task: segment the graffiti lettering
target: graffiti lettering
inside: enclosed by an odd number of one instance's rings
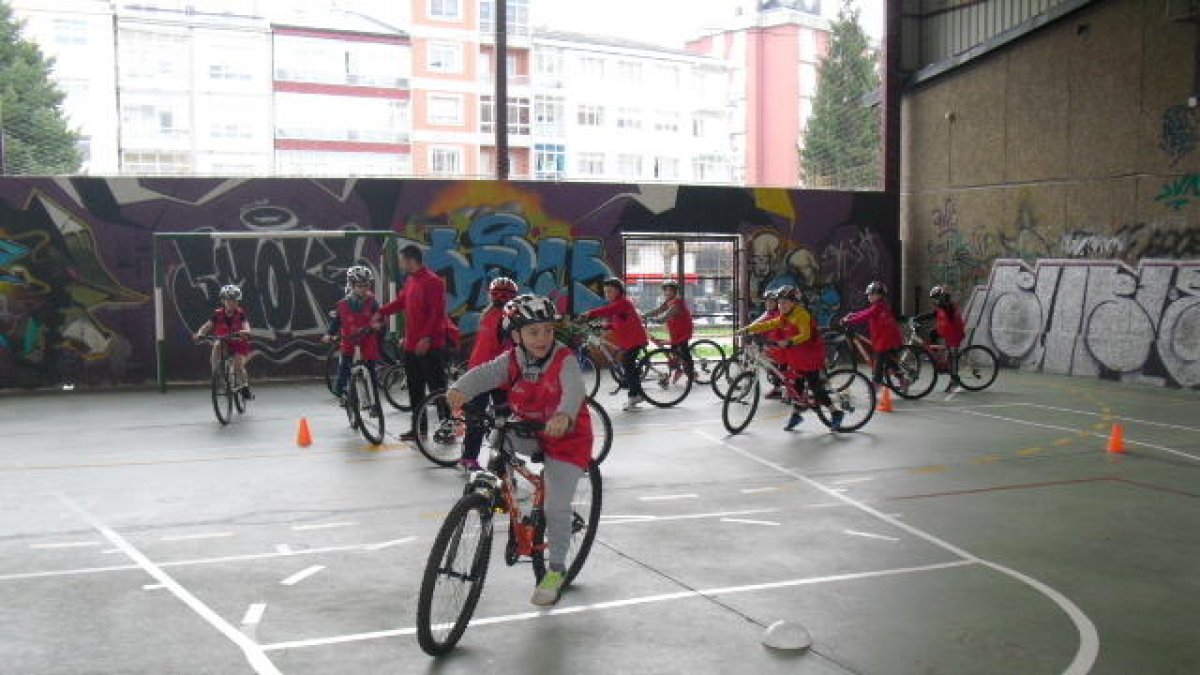
[[[1073,258],[1114,258],[1119,257],[1129,248],[1129,242],[1124,236],[1118,235],[1107,236],[1085,231],[1076,231],[1063,235],[1059,248],[1061,254]]]

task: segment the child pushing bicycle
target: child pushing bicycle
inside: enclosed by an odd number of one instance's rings
[[[249,386],[246,364],[250,351],[250,344],[247,338],[251,331],[245,311],[239,304],[242,297],[241,289],[237,285],[229,284],[221,287],[219,294],[222,306],[215,309],[212,316],[194,334],[193,339],[198,342],[206,335],[210,333],[219,338],[227,338],[225,343],[232,354],[235,374],[240,383],[239,392],[247,401],[254,398]],[[216,369],[221,357],[222,343],[218,342],[213,345],[210,361],[212,369]]]
[[[816,319],[801,302],[801,292],[793,286],[783,286],[776,291],[780,315],[773,318],[757,321],[741,330],[752,334],[765,333],[771,334],[777,349],[772,356],[785,367],[785,372],[796,375],[795,384],[797,391],[802,391],[806,384],[816,402],[831,409],[831,427],[835,432],[839,429],[845,413],[835,406],[828,392],[823,372],[825,365],[825,347]],[[793,402],[793,411],[784,429],[790,431],[802,422],[801,409]]]
[[[680,285],[676,280],[666,280],[661,286],[665,299],[660,306],[644,315],[647,320],[661,320],[667,325],[670,348],[683,364],[684,371],[676,371],[672,381],[677,381],[684,372],[694,377],[694,368],[689,343],[693,336],[694,328],[692,315],[685,301],[680,295]]]
[[[337,303],[327,334],[322,337],[322,343],[332,342],[334,335],[340,335],[340,359],[337,379],[334,388],[334,395],[340,400],[344,399],[346,385],[349,379],[356,345],[360,348],[362,359],[375,377],[374,365],[380,358],[380,343],[378,330],[382,326],[377,316],[378,304],[371,289],[374,281],[373,272],[367,266],[355,265],[346,270],[348,294]]]
[[[578,480],[588,470],[592,455],[592,431],[579,364],[571,350],[555,340],[554,329],[559,317],[553,303],[547,298],[534,295],[520,295],[508,303],[506,320],[515,345],[491,361],[473,367],[447,391],[447,402],[452,409],[459,409],[473,399],[495,389],[506,391],[511,413],[521,420],[544,422],[544,430],[534,439],[510,438],[517,452],[537,457],[540,449],[544,459],[545,512],[549,553],[549,569],[535,589],[530,602],[540,606],[553,605],[558,601],[566,576],[566,559],[572,533],[572,500]]]

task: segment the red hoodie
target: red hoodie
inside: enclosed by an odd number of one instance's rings
[[[622,350],[627,351],[644,346],[650,341],[635,306],[626,296],[621,296],[606,305],[586,312],[584,316],[610,319],[614,343]]]
[[[869,305],[866,309],[848,314],[845,318],[846,323],[855,323],[867,321],[869,326],[870,337],[874,351],[878,354],[898,348],[903,344],[900,328],[886,300],[882,299]]]
[[[398,297],[381,308],[379,313],[385,317],[400,311],[405,313],[405,333],[403,347],[405,351],[415,352],[418,342],[424,338],[430,338],[429,349],[439,349],[444,346],[446,338],[446,323],[445,283],[441,278],[426,267],[422,267],[409,275]]]

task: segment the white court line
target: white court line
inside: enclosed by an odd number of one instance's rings
[[[668,495],[650,496],[638,497],[638,501],[661,501],[698,498],[697,494],[691,493],[693,494],[682,494]]]
[[[296,525],[291,528],[294,531],[302,531],[337,528],[357,525],[357,523],[353,521],[346,521],[344,522],[339,522],[303,525]]]
[[[829,483],[832,485],[843,485],[856,483],[870,481],[875,479],[872,477],[860,477],[856,478],[849,478],[832,481]]]
[[[183,587],[147,558],[119,534],[103,524],[64,495],[56,493],[56,497],[70,509],[91,525],[113,544],[119,548],[142,569],[169,590],[180,600],[225,636],[242,650],[249,663],[257,673],[269,675],[282,675],[258,645],[236,629]]]
[[[215,533],[206,533],[187,535],[162,536],[161,540],[166,542],[216,538],[231,537],[235,534],[231,532],[219,532]]]
[[[1005,421],[1013,422],[1025,425],[1069,432],[1081,435],[1091,436],[1101,439],[1105,439],[1107,435],[1087,430],[1030,421],[967,410],[963,410],[964,413]],[[1131,440],[1126,436],[1125,444],[1146,447],[1181,456],[1200,463],[1200,456],[1194,455],[1167,447],[1140,441]]]
[[[740,490],[741,493],[746,494],[753,494],[769,492],[782,490],[782,488],[778,486],[772,486],[770,487],[765,487],[744,489]]]
[[[1159,422],[1122,416],[1113,416],[1114,419],[1167,428],[1196,432],[1200,432],[1200,428]],[[1034,403],[1026,403],[1023,405],[1050,410],[1072,413],[1097,417],[1105,416],[1105,414],[1074,409],[1051,406]]]
[[[415,540],[416,536],[410,536],[404,538],[381,542],[374,544],[363,546],[363,549],[367,551],[377,551],[386,548],[410,542]]]
[[[1062,675],[1087,675],[1096,661],[1099,650],[1099,639],[1095,625],[1085,613],[1062,593],[1020,572],[976,556],[929,533],[887,515],[853,498],[839,494],[802,474],[765,459],[703,431],[692,430],[696,434],[733,451],[745,458],[800,480],[818,490],[859,509],[887,523],[972,562],[978,563],[1025,583],[1053,601],[1072,621],[1079,635],[1079,646],[1073,659]]]
[[[83,541],[81,542],[63,542],[57,543],[35,544],[30,545],[30,549],[55,549],[78,548],[98,546],[102,543],[99,541]]]
[[[289,586],[294,585],[326,568],[322,565],[313,565],[290,576],[279,582],[280,584]]]
[[[254,603],[249,606],[242,620],[242,625],[256,625],[260,622],[265,611],[266,603]]]
[[[277,544],[275,547],[275,551],[279,554],[284,555],[288,555],[293,553],[293,551],[288,544],[284,543],[285,544]]]
[[[613,516],[606,516],[617,520],[603,521],[607,525],[615,525],[631,523],[657,522],[696,519],[717,518],[728,516],[747,515],[778,512],[778,508],[764,508],[735,511],[665,516],[643,515]],[[601,520],[607,517],[602,515]]]
[[[819,577],[812,577],[749,585],[685,591],[576,606],[561,606],[553,609],[470,620],[469,626],[474,627],[537,619],[554,616],[620,608],[668,601],[727,595],[773,589],[870,578],[874,578],[961,567],[978,564],[968,560],[957,560],[948,562],[912,567]],[[416,634],[416,627],[292,641],[262,645],[263,652],[320,646]]]
[[[162,584],[146,584],[142,586],[143,590],[160,590],[166,587]]]
[[[779,526],[780,522],[747,519],[731,518],[721,518],[721,522],[737,523],[758,525],[775,526]]]
[[[896,542],[900,541],[898,538],[872,533],[846,529],[842,532],[848,535]]]

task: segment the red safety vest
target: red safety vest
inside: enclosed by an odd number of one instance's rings
[[[545,422],[556,414],[563,394],[560,377],[564,361],[575,356],[569,348],[557,347],[549,366],[535,383],[526,380],[519,370],[517,348],[509,349],[509,371],[508,402],[511,409],[522,419]],[[543,449],[550,457],[587,469],[592,458],[593,437],[589,412],[587,405],[581,405],[572,428],[563,437],[553,438],[539,433],[538,440]]]

